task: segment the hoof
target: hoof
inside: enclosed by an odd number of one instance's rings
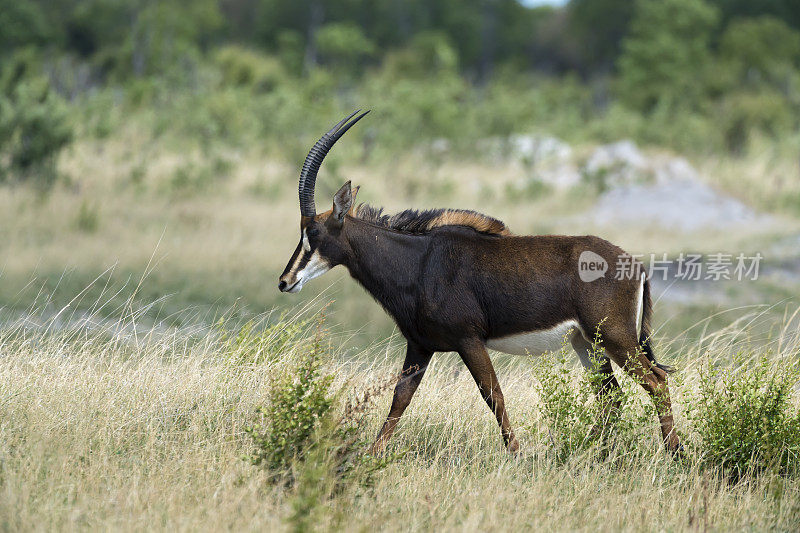
[[[520,455],[520,446],[516,438],[512,438],[507,445],[507,448],[509,452],[512,456],[517,457]]]
[[[686,458],[687,456],[684,446],[680,442],[676,446],[669,448],[669,452],[674,460],[681,460]]]

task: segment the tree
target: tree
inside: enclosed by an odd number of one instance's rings
[[[800,62],[800,32],[793,29],[781,20],[770,16],[764,16],[757,18],[736,19],[732,21],[725,30],[720,40],[718,69],[724,69],[724,77],[727,85],[722,87],[717,124],[723,132],[727,148],[734,154],[744,153],[751,131],[757,129],[769,135],[777,136],[791,131],[796,128],[798,101],[796,88],[800,82],[797,67]]]
[[[794,72],[800,60],[800,32],[791,28],[781,20],[770,16],[764,16],[754,19],[738,19],[731,22],[721,37],[720,46],[720,57],[732,64],[742,82],[749,83],[770,82],[778,84]]]
[[[671,106],[676,105],[694,107],[701,101],[705,94],[704,78],[711,60],[710,39],[718,20],[718,11],[704,0],[637,0],[630,33],[622,42],[623,51],[618,61],[619,75],[618,90],[620,98],[627,104],[642,111],[650,111],[658,104]]]
[[[0,54],[16,47],[31,44],[42,44],[48,36],[46,19],[38,4],[27,2],[20,2],[16,0],[0,0]]]
[[[570,33],[580,42],[580,53],[583,64],[585,70],[609,70],[620,53],[620,45],[623,38],[628,32],[635,5],[631,0],[573,0],[568,4],[569,24]]]
[[[0,181],[4,181],[10,177],[32,182],[43,188],[49,188],[54,182],[57,175],[55,166],[57,155],[72,139],[73,131],[66,104],[51,88],[47,78],[36,73],[37,67],[33,54],[28,51],[18,53],[7,63],[0,79]]]
[[[355,73],[363,61],[374,55],[376,50],[374,43],[368,39],[357,25],[350,23],[330,23],[320,28],[316,34],[316,46],[323,61],[350,73]]]
[[[437,75],[441,73],[446,73],[450,74],[457,73],[458,57],[447,36],[439,32],[422,32],[413,38],[405,48],[387,54],[384,63],[385,70],[395,78],[414,78],[419,79]]]
[[[788,25],[796,29],[800,29],[800,11],[796,0],[709,0],[720,12],[723,25],[727,25],[727,22],[738,18],[751,17],[757,17],[765,15],[770,15],[783,21]]]
[[[224,23],[217,0],[173,0],[169,2],[153,2],[146,0],[86,0],[66,8],[66,44],[82,56],[94,58],[117,77],[125,79],[130,76],[173,75],[191,64],[198,52],[208,47],[222,29]]]

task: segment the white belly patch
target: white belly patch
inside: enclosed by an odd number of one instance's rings
[[[486,345],[490,349],[514,355],[530,355],[537,356],[549,352],[559,351],[566,341],[568,348],[572,335],[579,330],[577,322],[573,320],[568,320],[548,329],[521,333],[487,340]]]

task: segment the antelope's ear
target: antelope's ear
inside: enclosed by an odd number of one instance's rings
[[[334,196],[332,214],[330,218],[331,220],[339,225],[342,224],[345,216],[350,210],[353,205],[355,196],[352,190],[350,181],[347,181],[337,192]]]
[[[360,186],[356,186],[352,188],[352,192],[351,194],[352,198],[351,207],[348,213],[352,216],[355,212],[357,195],[360,189]]]

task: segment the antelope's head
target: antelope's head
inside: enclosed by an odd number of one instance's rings
[[[280,291],[295,293],[300,291],[306,282],[323,274],[343,261],[345,250],[341,237],[341,231],[345,221],[345,217],[353,207],[358,188],[351,188],[350,180],[344,184],[334,196],[332,209],[320,214],[316,214],[314,194],[317,173],[324,158],[335,143],[348,129],[369,112],[369,110],[358,115],[360,109],[339,122],[317,141],[306,157],[299,180],[300,219],[300,241],[280,277],[278,287]]]

